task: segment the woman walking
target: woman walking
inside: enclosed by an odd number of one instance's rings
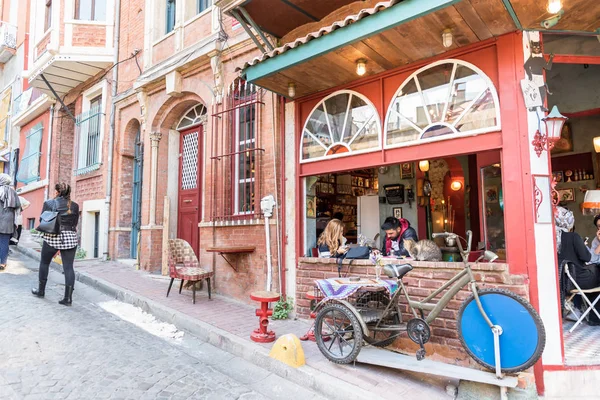
[[[0,176],[0,271],[3,271],[6,267],[9,249],[10,240],[14,233],[15,229],[15,210],[21,207],[18,196],[16,192],[12,187],[12,179],[9,175],[2,173]]]
[[[72,302],[72,294],[74,285],[75,277],[73,266],[77,247],[77,235],[76,231],[79,219],[79,205],[70,199],[71,187],[65,183],[59,183],[55,185],[55,198],[48,200],[44,203],[42,212],[55,210],[58,214],[59,234],[42,233],[43,243],[39,271],[39,285],[37,289],[33,289],[32,293],[39,297],[44,297],[50,263],[55,255],[60,250],[65,278],[65,289],[64,298],[58,303],[67,306],[71,306]]]

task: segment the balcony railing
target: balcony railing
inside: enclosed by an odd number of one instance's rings
[[[24,111],[37,99],[44,94],[41,90],[31,87],[21,94],[14,100],[12,114],[13,118],[20,114]]]
[[[2,21],[0,21],[0,49],[11,49],[15,50],[17,41],[17,27]]]

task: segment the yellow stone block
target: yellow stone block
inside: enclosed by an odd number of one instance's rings
[[[305,355],[300,341],[294,334],[287,334],[282,336],[276,341],[271,350],[269,356],[290,366],[296,368],[305,365]]]

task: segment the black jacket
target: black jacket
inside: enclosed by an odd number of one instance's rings
[[[79,220],[79,207],[77,203],[72,200],[70,204],[70,214],[69,211],[69,201],[61,196],[56,198],[47,200],[43,206],[42,212],[56,210],[60,216],[60,231],[76,231]]]
[[[580,235],[574,232],[563,232],[561,238],[561,246],[558,256],[559,267],[563,261],[571,261],[574,265],[574,271],[570,271],[578,284],[583,289],[593,288],[598,286],[598,267],[594,264],[590,265],[586,265],[592,258],[589,251]]]

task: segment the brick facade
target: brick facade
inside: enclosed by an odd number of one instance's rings
[[[106,27],[104,26],[86,25],[74,25],[73,30],[72,45],[75,46],[88,47],[86,46],[100,47],[104,47],[106,44],[106,35],[105,33]]]

